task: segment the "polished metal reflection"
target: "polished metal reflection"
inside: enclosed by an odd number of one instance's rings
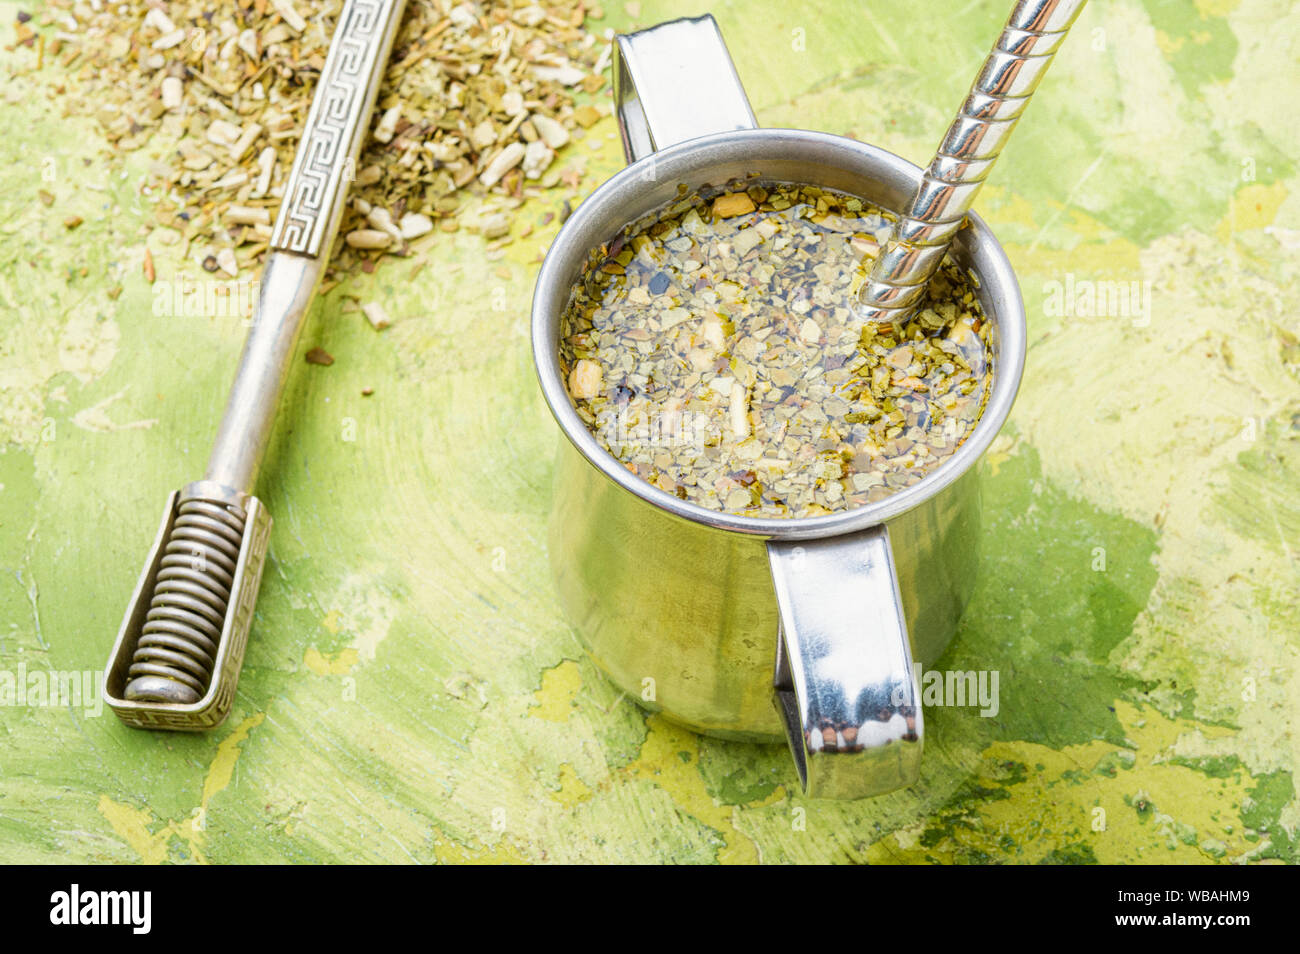
[[[169,496],[159,533],[118,633],[105,673],[104,699],[122,721],[134,727],[199,731],[222,723],[232,705],[269,540],[271,517],[253,493],[297,345],[314,295],[326,266],[383,74],[405,6],[405,0],[345,0],[283,193],[253,320],[204,478]]]
[[[1038,85],[1086,0],[1018,0],[901,218],[859,292],[859,311],[866,321],[897,324],[906,320],[919,306],[930,279],[941,264],[949,246]]]
[[[882,527],[827,539],[812,546],[787,541],[769,541],[767,545],[781,621],[774,681],[778,704],[804,788],[813,797],[851,797],[888,792],[911,783],[920,772],[922,715],[887,528]]]
[[[209,460],[205,479],[236,490],[250,492],[255,487],[280,402],[310,306],[324,270],[326,260],[273,250],[262,273],[256,310]]]
[[[616,37],[613,77],[625,155],[632,160],[695,137],[724,130],[754,128],[758,124],[713,17],[707,16],[670,21],[646,30]],[[688,108],[683,108],[683,92],[693,92]]]
[[[923,729],[909,660],[931,664],[948,643],[974,584],[980,531],[977,463],[1006,418],[1020,381],[1025,345],[1024,313],[1012,267],[986,225],[974,214],[951,247],[954,260],[979,278],[978,296],[992,327],[995,375],[984,414],[967,442],[923,481],[870,505],[829,515],[783,521],[710,511],[662,491],[632,474],[600,445],[575,412],[560,374],[557,346],[561,316],[590,249],[612,238],[624,225],[672,200],[681,184],[693,189],[753,174],[762,180],[808,183],[849,192],[885,207],[899,209],[916,190],[922,170],[885,151],[841,137],[800,130],[730,128],[744,123],[737,116],[725,132],[697,136],[639,158],[585,199],[562,229],[539,272],[532,312],[533,353],[541,389],[564,434],[557,459],[549,536],[551,563],[562,605],[595,662],[632,698],[693,729],[729,738],[777,742],[791,725],[790,740],[808,792],[848,798],[891,790],[915,779]],[[689,111],[698,87],[681,83],[641,91],[640,99]],[[825,591],[792,568],[796,547],[812,567],[833,568]],[[773,663],[783,618],[788,659],[774,694]],[[818,592],[846,600],[858,612],[817,607]],[[641,83],[659,83],[651,64],[627,72]],[[888,707],[871,709],[886,689]],[[712,55],[727,56],[719,36]],[[635,157],[636,133],[624,138]]]

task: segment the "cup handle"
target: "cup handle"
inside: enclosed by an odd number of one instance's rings
[[[881,794],[911,785],[919,775],[923,731],[921,706],[888,532],[883,525],[862,532],[808,541],[768,541],[767,546],[780,615],[775,678],[775,704],[782,718],[805,793],[811,797],[848,799]]]
[[[625,155],[630,163],[680,142],[721,131],[757,128],[757,122],[714,17],[709,15],[673,20],[639,32],[617,36],[613,58],[614,99]]]

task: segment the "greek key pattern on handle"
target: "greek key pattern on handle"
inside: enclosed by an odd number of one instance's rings
[[[295,158],[271,242],[272,249],[316,256],[329,252],[322,245],[329,240],[350,181],[378,90],[380,73],[386,63],[405,0],[349,0],[344,6],[321,74]]]
[[[905,215],[901,217],[859,293],[859,312],[869,321],[882,324],[904,322],[922,301],[927,283],[938,268],[989,172],[1086,0],[1019,0],[932,160]]]

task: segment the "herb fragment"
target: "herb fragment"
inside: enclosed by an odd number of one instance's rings
[[[762,517],[801,517],[834,512],[873,502],[917,482],[941,464],[968,438],[984,408],[992,373],[991,333],[969,277],[949,260],[929,284],[925,306],[904,328],[877,329],[849,307],[879,246],[875,238],[894,218],[854,197],[818,187],[749,180],[691,195],[683,188],[676,199],[630,226],[591,254],[562,318],[559,357],[574,407],[601,444],[630,471],[664,491],[711,509]]]

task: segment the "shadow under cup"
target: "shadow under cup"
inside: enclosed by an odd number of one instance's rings
[[[990,332],[994,376],[983,414],[966,442],[922,480],[878,501],[833,514],[793,519],[749,517],[706,509],[644,482],[598,444],[571,404],[558,363],[561,318],[592,249],[615,238],[624,227],[674,200],[683,184],[690,192],[738,179],[805,184],[844,192],[891,211],[907,206],[922,171],[897,156],[854,140],[802,130],[744,129],[696,138],[641,158],[609,180],[581,204],[560,231],[540,271],[532,307],[533,353],[541,389],[564,435],[558,452],[550,530],[550,560],[564,610],[594,660],[631,699],[695,730],[725,737],[774,742],[786,736],[781,717],[773,704],[773,666],[781,621],[768,544],[787,546],[883,527],[897,577],[897,597],[915,661],[928,666],[950,641],[976,577],[979,532],[978,461],[1001,427],[1016,396],[1024,362],[1025,322],[1018,284],[1004,252],[986,225],[973,213],[951,247],[953,260],[972,275]]]

